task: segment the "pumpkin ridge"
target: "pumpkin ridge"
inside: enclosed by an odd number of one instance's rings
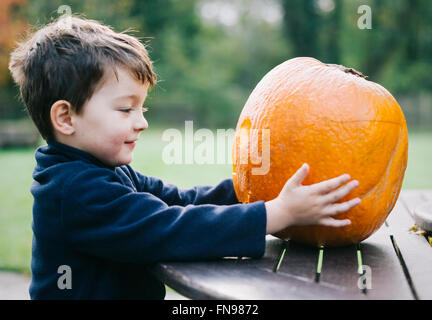
[[[366,197],[370,194],[376,189],[381,181],[383,181],[382,178],[386,179],[388,177],[391,165],[393,161],[396,151],[400,144],[401,139],[399,138],[396,144],[393,148],[392,150],[392,154],[388,162],[387,166],[378,180],[378,183],[372,188],[361,196],[358,197],[362,198]]]
[[[381,185],[382,183],[381,189],[382,187],[381,193],[383,190],[384,192],[387,187],[386,183],[383,183],[383,181],[387,181],[388,178],[390,173],[390,169],[393,163],[393,160],[397,150],[401,142],[401,139],[399,138],[397,143],[394,147],[393,150],[392,155],[389,161],[386,169],[382,176],[380,177],[379,181],[375,187],[372,189],[377,189],[380,183]],[[392,208],[389,207],[389,209],[386,213],[382,215],[381,222],[380,221],[376,221],[375,225],[370,225],[369,230],[365,233],[370,235],[374,233],[382,224],[388,216],[390,213]]]

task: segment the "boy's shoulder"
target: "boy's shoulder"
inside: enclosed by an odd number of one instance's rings
[[[129,165],[124,165],[116,167],[111,167],[104,164],[87,152],[62,144],[50,142],[48,145],[40,147],[35,151],[36,165],[32,175],[35,181],[57,181],[59,185],[68,185],[76,183],[83,183],[102,179],[114,182],[120,182],[125,183],[135,182],[137,174]]]

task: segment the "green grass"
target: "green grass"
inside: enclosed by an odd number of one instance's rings
[[[432,189],[432,132],[409,132],[408,161],[406,172],[403,184],[403,189]]]
[[[30,273],[31,240],[32,236],[31,228],[32,210],[32,197],[29,190],[32,182],[31,176],[35,163],[33,149],[23,149],[21,150],[0,150],[0,269],[7,269]],[[162,160],[162,149],[168,143],[161,140],[161,130],[148,130],[143,134],[135,149],[135,157],[132,163],[133,168],[145,174],[159,177],[168,183],[174,183],[181,187],[189,187],[199,184],[214,184],[224,178],[231,176],[231,165],[166,165]],[[430,165],[432,157],[432,133],[410,133],[409,142],[409,159],[403,189],[432,189],[432,166]]]
[[[33,155],[33,150],[19,150],[15,151],[1,151],[0,154],[0,252],[0,269],[6,269],[24,271],[28,272],[31,250],[31,239],[32,235],[31,230],[32,197],[29,190],[32,182],[32,177],[31,175],[35,162]]]
[[[131,164],[134,169],[139,171],[144,174],[158,177],[167,183],[173,183],[183,188],[191,187],[195,185],[202,185],[215,184],[225,178],[231,177],[232,171],[232,164],[222,164],[205,165],[191,164],[165,164],[162,158],[162,154],[163,148],[170,142],[162,141],[162,131],[149,131],[151,130],[142,134],[135,148],[134,159]],[[227,144],[226,156],[231,146]]]

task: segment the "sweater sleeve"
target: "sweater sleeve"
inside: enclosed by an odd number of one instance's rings
[[[147,192],[151,193],[165,202],[169,205],[176,205],[185,206],[190,204],[197,205],[203,204],[226,205],[237,204],[239,203],[234,190],[232,178],[222,180],[221,182],[214,186],[197,186],[187,189],[181,189],[172,184],[167,184],[158,178],[150,176],[146,176],[137,171],[133,170],[130,166],[127,166],[130,173],[137,185],[139,191]]]
[[[162,261],[197,260],[219,258],[225,256],[239,256],[262,257],[265,246],[266,213],[263,201],[247,204],[223,205],[204,205],[170,206],[150,192],[138,192],[123,184],[114,172],[101,168],[92,168],[82,172],[70,180],[63,188],[61,217],[67,243],[77,251],[107,259],[123,262],[150,263]]]

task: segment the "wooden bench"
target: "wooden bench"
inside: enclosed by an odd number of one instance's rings
[[[415,224],[412,215],[415,206],[432,198],[432,190],[403,191],[392,212],[382,227],[370,237],[358,244],[345,247],[320,249],[301,245],[290,241],[285,241],[267,235],[265,256],[261,259],[248,259],[240,257],[226,258],[214,261],[196,262],[175,262],[158,264],[154,270],[159,279],[178,292],[192,299],[353,299],[357,300],[368,299],[432,299],[432,247],[428,241],[428,234],[423,235],[410,230]]]

